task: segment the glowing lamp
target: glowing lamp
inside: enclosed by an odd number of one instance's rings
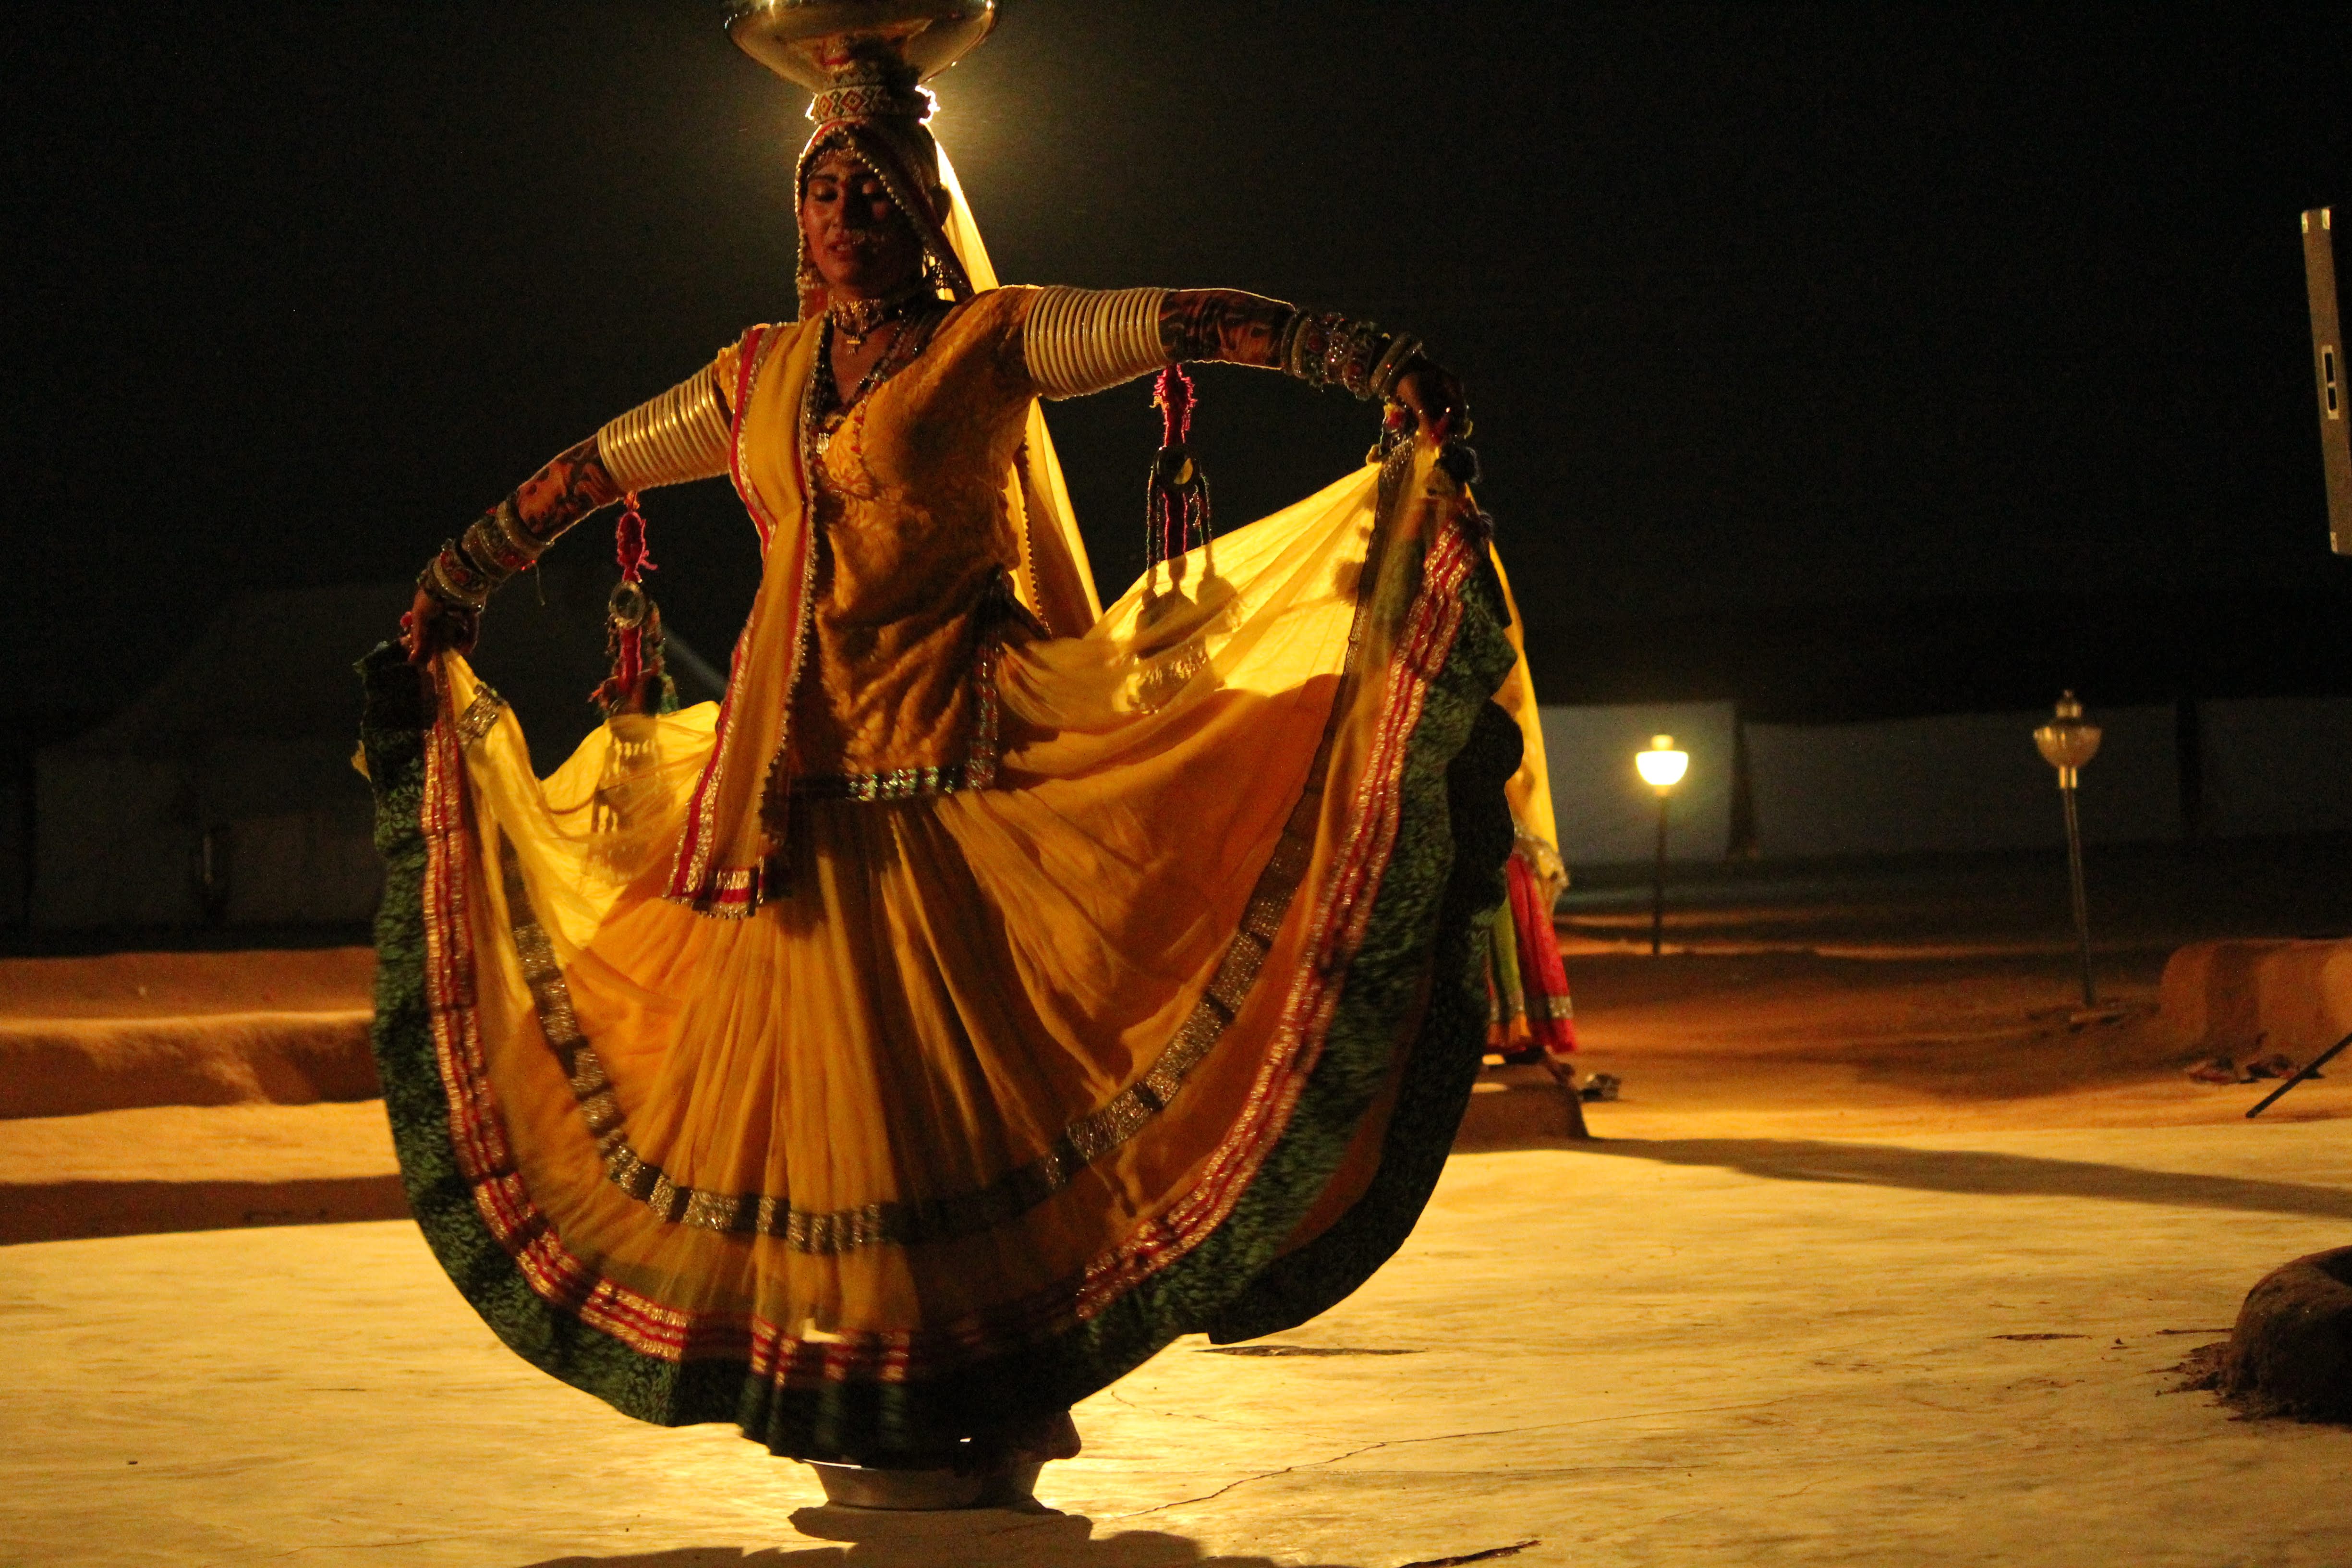
[[[1649,749],[1636,753],[1635,765],[1640,777],[1655,791],[1658,803],[1652,927],[1652,952],[1654,957],[1662,953],[1664,894],[1667,858],[1668,803],[1671,791],[1685,776],[1689,763],[1688,752],[1675,748],[1672,735],[1654,734]]]
[[[2042,758],[2059,772],[2059,786],[2064,791],[2076,787],[2076,772],[2095,757],[2102,741],[2103,730],[2084,721],[2082,705],[2070,690],[2063,693],[2055,707],[2053,721],[2036,729],[2033,737]]]
[[[1662,792],[1669,790],[1681,782],[1686,772],[1689,760],[1688,752],[1674,748],[1673,736],[1662,734],[1653,736],[1650,748],[1636,754],[1635,764],[1639,774],[1646,784]]]
[[[2063,805],[2073,909],[2078,941],[2084,1007],[2087,1011],[2098,1006],[2089,931],[2082,837],[2076,797],[2080,769],[2097,754],[2103,730],[2084,721],[2082,705],[2070,689],[2056,703],[2053,721],[2034,730],[2033,738],[2042,758],[2055,769]]]

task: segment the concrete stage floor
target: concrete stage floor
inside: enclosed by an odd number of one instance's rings
[[[1727,887],[1669,934],[1686,951],[1661,962],[1633,954],[1606,889],[1570,908],[1587,1060],[1626,1079],[1627,1098],[1591,1108],[1594,1141],[1459,1153],[1404,1251],[1361,1292],[1305,1330],[1230,1354],[1186,1341],[1077,1413],[1088,1452],[1047,1468],[1034,1513],[887,1516],[824,1507],[812,1475],[720,1429],[639,1426],[528,1368],[497,1345],[402,1222],[269,1224],[337,1210],[338,1182],[375,1184],[390,1168],[374,1104],[160,1106],[0,1122],[0,1199],[274,1183],[316,1206],[250,1209],[251,1226],[0,1246],[0,1564],[382,1564],[382,1568],[1331,1564],[2340,1564],[2352,1560],[2352,1430],[2236,1420],[2206,1394],[2170,1393],[2182,1357],[2222,1335],[2253,1279],[2289,1257],[2352,1240],[2352,1071],[2301,1089],[2252,1123],[2241,1118],[2266,1086],[2192,1085],[2151,1016],[2155,973],[2176,933],[2154,920],[2102,948],[2102,983],[2126,1013],[2112,1024],[2070,1024],[2064,928],[2011,921],[1980,886],[1827,893]],[[2257,909],[2228,931],[2352,929],[2321,899],[2295,924],[2265,926]]]
[[[404,1221],[44,1243],[0,1249],[0,1312],[11,1351],[0,1391],[0,1560],[14,1564],[660,1565],[1344,1564],[1388,1568],[1516,1547],[1523,1563],[2342,1564],[2352,1531],[2352,1433],[2233,1420],[2202,1394],[2168,1394],[2171,1366],[2229,1323],[2245,1286],[2276,1261],[2343,1240],[2352,1215],[2352,1168],[2339,1124],[2308,1123],[1866,1139],[1645,1138],[1457,1157],[1431,1214],[1401,1256],[1357,1297],[1306,1329],[1243,1356],[1182,1342],[1077,1412],[1089,1453],[1045,1472],[1042,1512],[881,1517],[824,1508],[811,1474],[716,1427],[667,1432],[637,1426],[522,1365],[469,1315]]]

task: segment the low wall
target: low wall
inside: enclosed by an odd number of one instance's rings
[[[88,958],[0,960],[0,1119],[44,1117],[161,1105],[291,1104],[373,1098],[379,1091],[369,1042],[374,954],[367,949],[116,954]]]
[[[2206,1052],[2242,1059],[2280,1051],[2301,1062],[2352,1032],[2352,942],[2309,940],[2231,940],[2193,943],[2178,950],[2168,962],[2159,984],[2160,1011],[2178,1037]]]
[[[1740,849],[1769,859],[2015,849],[2062,845],[2064,820],[2053,774],[2031,739],[2048,710],[1967,714],[1869,722],[1815,724],[1738,723],[1732,703],[1543,708],[1542,723],[1563,852],[1571,866],[1626,864],[1648,859],[1654,846],[1655,798],[1634,776],[1632,758],[1654,732],[1671,732],[1692,756],[1689,776],[1673,798],[1672,858],[1705,861]],[[2172,703],[2093,710],[2088,716],[2104,730],[2100,753],[2083,772],[2079,803],[2085,839],[2097,844],[2180,838],[2191,829],[2218,837],[2352,831],[2352,698],[2207,700],[2185,714]],[[1735,846],[1733,825],[1743,816],[1753,839]],[[1745,814],[1736,776],[1745,762]]]

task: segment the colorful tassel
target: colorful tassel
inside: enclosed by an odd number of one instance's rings
[[[1208,482],[1188,450],[1189,431],[1195,400],[1194,384],[1180,364],[1161,369],[1154,386],[1153,400],[1162,415],[1163,438],[1148,479],[1145,559],[1146,571],[1207,543],[1212,534]]]
[[[608,716],[667,711],[676,707],[675,689],[664,664],[659,611],[643,587],[643,574],[657,569],[649,553],[646,525],[635,493],[630,493],[615,528],[615,554],[622,574],[608,601],[608,648],[612,662],[611,672],[591,698]]]

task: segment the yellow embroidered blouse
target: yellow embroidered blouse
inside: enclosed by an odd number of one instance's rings
[[[919,356],[866,395],[847,415],[814,466],[814,554],[810,646],[791,721],[795,776],[813,781],[930,769],[961,771],[970,759],[991,693],[974,689],[996,641],[1018,630],[1000,582],[1015,569],[1017,546],[1003,484],[1021,440],[1034,388],[1023,362],[1021,327],[1036,290],[1007,288],[978,296],[950,310]]]

